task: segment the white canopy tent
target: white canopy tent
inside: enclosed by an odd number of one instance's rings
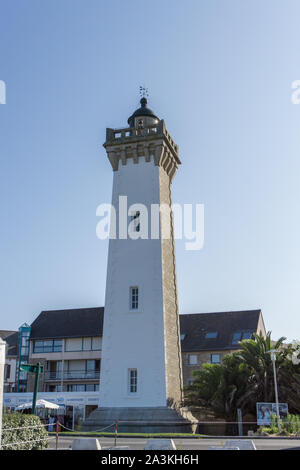
[[[60,407],[59,405],[52,403],[43,399],[40,399],[36,401],[36,408],[56,409],[59,409]],[[32,402],[26,402],[28,403],[21,404],[15,408],[18,411],[26,409],[32,408]]]

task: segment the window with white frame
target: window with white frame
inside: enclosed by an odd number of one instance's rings
[[[197,365],[198,363],[198,356],[196,355],[190,354],[188,357],[188,361],[189,365]]]
[[[137,369],[129,369],[128,372],[128,391],[130,394],[137,393]]]
[[[211,354],[211,363],[214,364],[219,364],[221,363],[221,359],[220,354]]]
[[[135,287],[130,287],[130,309],[133,310],[137,310],[139,306],[139,290],[137,286],[133,286]]]

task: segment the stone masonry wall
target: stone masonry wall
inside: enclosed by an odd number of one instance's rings
[[[175,252],[173,228],[173,219],[171,216],[170,231],[171,237],[168,239],[162,239],[162,270],[163,290],[164,312],[165,344],[166,376],[167,399],[169,399],[176,404],[180,404],[183,396],[182,387],[182,377],[181,354],[179,315],[177,293],[176,264],[175,259]],[[160,166],[160,199],[162,204],[172,205],[171,188],[171,183],[170,178],[163,168]]]

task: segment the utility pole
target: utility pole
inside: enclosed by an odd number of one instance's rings
[[[279,408],[278,391],[277,380],[276,367],[275,362],[276,364],[276,353],[279,351],[275,350],[270,350],[269,352],[271,355],[271,360],[273,365],[274,385],[275,392],[276,410],[277,418],[278,430],[279,434],[281,432],[281,428],[280,417]]]

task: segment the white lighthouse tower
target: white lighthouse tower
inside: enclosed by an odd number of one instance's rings
[[[117,230],[116,237],[110,239],[109,244],[101,367],[99,408],[92,413],[85,423],[91,428],[109,424],[118,419],[122,430],[161,431],[176,421],[186,425],[179,411],[182,399],[182,379],[180,334],[173,227],[171,185],[179,164],[178,149],[166,128],[164,121],[159,119],[147,106],[147,101],[145,97],[140,100],[141,105],[128,120],[129,128],[107,129],[105,148],[114,173],[113,182],[112,204],[116,211]],[[159,213],[156,209],[162,205],[164,210]],[[159,219],[159,227],[154,221]]]

